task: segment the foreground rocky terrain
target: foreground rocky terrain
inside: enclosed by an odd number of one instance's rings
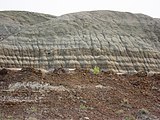
[[[43,68],[48,69],[62,66],[66,68],[76,68],[74,67],[90,68],[97,65],[102,68],[112,70],[116,72],[125,72],[129,73],[136,72],[140,70],[144,70],[150,72],[160,72],[160,19],[150,17],[146,15],[141,14],[137,14],[109,11],[97,11],[83,12],[68,14],[60,16],[54,16],[36,13],[27,12],[19,11],[0,11],[0,66],[3,67],[15,68],[19,68],[27,66],[38,68]]]
[[[97,74],[93,74],[90,70],[84,69],[69,70],[61,68],[46,72],[32,68],[23,68],[20,70],[12,70],[4,69],[0,70],[0,120],[160,120],[160,74],[156,74],[148,75],[144,72],[139,73],[131,75],[124,74],[122,75],[118,75],[111,71],[105,72],[101,72]]]

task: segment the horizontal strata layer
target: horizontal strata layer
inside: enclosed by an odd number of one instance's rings
[[[160,22],[150,17],[143,15],[136,15],[128,13],[124,13],[107,11],[96,11],[94,12],[86,12],[70,14],[58,17],[44,21],[34,25],[25,27],[17,33],[9,36],[1,42],[0,47],[0,64],[2,67],[17,68],[30,66],[31,67],[41,68],[48,69],[62,66],[66,68],[85,67],[91,67],[98,66],[105,69],[113,70],[116,72],[133,72],[141,70],[156,72],[160,72]]]
[[[112,55],[110,50],[102,50],[104,53],[100,55],[98,54],[93,56],[92,51],[95,55],[96,49],[91,51],[90,49],[70,49],[72,50],[66,49],[61,49],[46,51],[42,49],[41,50],[31,49],[24,49],[22,48],[21,50],[4,48],[0,50],[5,54],[0,54],[0,63],[2,66],[9,67],[24,67],[29,65],[30,66],[38,68],[42,68],[46,69],[63,66],[64,67],[74,68],[77,67],[93,67],[97,65],[102,68],[109,69],[111,69],[117,72],[124,72],[128,71],[132,72],[141,70],[152,71],[158,72],[160,63],[160,57],[159,59],[160,54],[149,51],[146,52],[142,51],[128,51],[126,54],[126,51],[112,51]],[[68,54],[63,54],[64,55],[56,54],[57,53],[65,52],[67,53],[68,50]],[[77,54],[80,53],[86,53],[82,51],[88,51],[87,54]],[[145,57],[141,55],[142,53],[146,56],[147,57]]]

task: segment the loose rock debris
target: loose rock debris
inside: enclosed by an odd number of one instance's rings
[[[5,120],[11,119],[20,120],[45,120],[52,120],[56,119],[61,120],[71,120],[69,119],[82,120],[88,119],[95,120],[124,120],[128,119],[137,120],[160,120],[160,83],[159,74],[153,74],[152,76],[136,74],[131,75],[123,74],[118,75],[114,73],[101,72],[95,75],[88,70],[81,69],[70,72],[66,72],[61,69],[56,69],[56,71],[49,72],[45,72],[41,74],[43,71],[32,68],[24,68],[21,70],[12,70],[4,69],[0,70],[0,119]]]

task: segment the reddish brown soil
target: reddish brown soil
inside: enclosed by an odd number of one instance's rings
[[[140,119],[147,120],[159,120],[160,116],[160,74],[150,76],[146,76],[144,73],[132,75],[117,75],[111,72],[106,73],[102,72],[96,75],[87,70],[77,70],[72,73],[69,73],[62,69],[57,70],[53,72],[50,72],[44,75],[39,71],[31,68],[27,68],[20,71],[12,71],[4,69],[0,71],[0,120],[55,120],[103,120],[136,120],[134,119],[142,120]],[[37,91],[32,91],[32,88],[19,89],[12,91],[8,91],[9,85],[18,82],[25,82],[23,81],[30,82],[48,83],[53,86],[62,86],[67,89],[63,91],[57,90],[51,90],[43,92]]]

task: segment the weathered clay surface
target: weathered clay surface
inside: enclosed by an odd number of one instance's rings
[[[118,12],[108,11],[92,11],[90,12],[82,12],[63,15],[58,17],[34,13],[24,12],[0,12],[0,34],[1,38],[0,45],[0,65],[3,67],[21,67],[30,66],[38,68],[43,68],[48,69],[62,66],[67,68],[82,67],[91,67],[96,66],[113,70],[116,72],[134,72],[142,70],[153,72],[160,72],[160,19],[156,19],[142,14],[135,14]]]

